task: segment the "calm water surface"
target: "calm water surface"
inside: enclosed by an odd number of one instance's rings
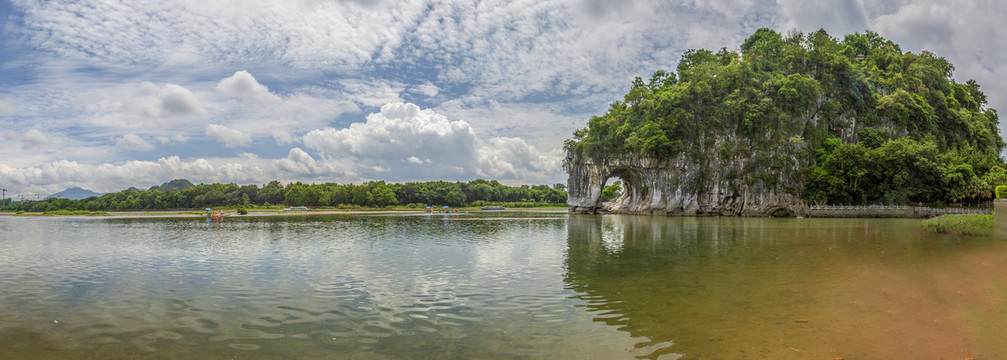
[[[158,218],[0,217],[0,358],[89,359],[192,358],[449,359],[489,358],[666,359],[756,359],[1007,358],[1007,241],[923,233],[918,219],[761,219],[567,215],[561,212],[505,212],[444,215],[365,215],[232,217],[218,224],[191,217]]]

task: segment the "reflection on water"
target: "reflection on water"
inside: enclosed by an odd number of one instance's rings
[[[562,284],[566,213],[519,213],[516,219],[503,219],[499,213],[492,216],[314,216],[229,218],[222,223],[207,224],[204,219],[185,218],[145,219],[44,218],[0,217],[0,226],[18,229],[17,236],[3,237],[0,276],[0,358],[286,358],[624,358],[631,357],[629,336],[592,320],[574,305],[581,303]]]
[[[1007,287],[1002,275],[1007,257],[1005,245],[992,239],[933,235],[921,231],[918,220],[894,219],[765,219],[620,216],[571,216],[568,223],[567,287],[576,291],[597,320],[641,339],[637,346],[651,351],[647,357],[676,356],[698,359],[918,358],[1004,358],[1007,331],[988,319],[1007,320],[1001,309],[1007,302]]]
[[[237,217],[210,224],[199,218],[39,218],[0,216],[0,358],[93,359],[164,358],[347,358],[360,359],[413,358],[745,359],[866,358],[1006,358],[1003,305],[1007,303],[1007,287],[1002,276],[1007,266],[1007,250],[1000,241],[931,235],[921,231],[916,220],[727,219],[608,216],[571,216],[554,212],[518,212],[493,214]]]

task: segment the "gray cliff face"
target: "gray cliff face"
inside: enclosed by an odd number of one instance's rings
[[[683,155],[673,159],[656,159],[613,156],[598,158],[581,158],[569,151],[564,166],[568,173],[568,203],[571,212],[586,213],[597,213],[601,212],[639,214],[747,216],[770,216],[775,210],[786,209],[793,215],[804,215],[807,211],[807,207],[798,196],[792,194],[802,183],[785,172],[775,173],[772,185],[767,186],[763,180],[747,180],[738,174],[745,172],[747,159],[736,159],[726,163],[716,159],[701,163]],[[611,178],[620,178],[623,183],[623,196],[613,201],[603,203],[599,201],[603,188]]]

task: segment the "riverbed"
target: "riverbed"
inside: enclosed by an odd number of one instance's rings
[[[788,219],[569,215],[559,210],[452,214],[336,214],[228,217],[219,222],[193,217],[0,217],[0,358],[95,359],[226,358],[440,359],[445,358],[534,359],[543,358],[618,359],[750,359],[1007,358],[1007,314],[1007,242],[998,239],[926,233],[915,219]]]

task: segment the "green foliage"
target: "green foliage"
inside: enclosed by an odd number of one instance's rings
[[[975,235],[980,236],[992,234],[994,227],[993,215],[987,214],[948,214],[929,219],[923,221],[923,227],[929,231],[939,233],[947,233],[967,235]]]
[[[1007,199],[1007,185],[998,185],[995,190],[997,200],[998,199]]]
[[[903,52],[898,45],[873,32],[851,34],[837,40],[823,30],[784,37],[770,29],[759,29],[741,44],[738,51],[695,49],[684,52],[676,68],[677,78],[663,71],[654,72],[649,85],[637,77],[622,100],[613,103],[604,114],[591,118],[586,128],[576,130],[564,148],[575,155],[573,162],[610,155],[665,159],[682,157],[705,168],[715,159],[746,164],[734,175],[749,184],[760,182],[771,187],[779,185],[780,179],[792,179],[789,189],[809,202],[841,204],[935,202],[976,204],[992,197],[995,185],[1007,185],[1007,171],[999,155],[1005,144],[999,134],[997,111],[988,107],[987,98],[975,81],[954,82],[952,64],[930,52]]]
[[[246,215],[248,214],[248,210],[247,209],[243,207],[239,207],[237,210],[237,213],[240,215]]]
[[[864,146],[870,149],[876,149],[885,143],[885,140],[882,136],[876,129],[872,128],[862,128],[858,133],[858,142]]]
[[[159,190],[163,192],[167,192],[173,190],[183,190],[195,186],[189,180],[183,179],[175,179],[168,182],[166,182],[160,185],[151,187],[149,190]]]
[[[295,182],[284,185],[275,180],[261,187],[256,185],[216,184],[201,184],[180,190],[145,190],[130,189],[81,200],[49,199],[10,206],[11,210],[18,211],[47,212],[58,211],[67,212],[78,211],[82,214],[104,210],[152,210],[185,209],[211,207],[235,207],[239,213],[259,204],[269,209],[272,205],[349,208],[384,208],[409,204],[459,207],[480,201],[484,203],[506,203],[553,204],[566,203],[567,195],[562,184],[554,186],[540,185],[506,186],[498,182],[479,179],[465,183],[440,181],[391,184],[380,181],[367,182],[362,184],[307,184]]]
[[[601,194],[601,201],[610,201],[615,199],[622,194],[621,181],[615,181],[613,184],[605,187],[604,188]]]
[[[51,210],[43,212],[43,215],[74,216],[87,215],[89,216],[102,215],[106,215],[108,214],[102,211],[100,212],[93,212],[85,210]]]
[[[808,169],[805,197],[815,203],[849,203],[858,204],[881,201],[902,204],[912,202],[932,203],[938,201],[950,203],[979,202],[991,198],[992,190],[985,178],[994,178],[990,173],[981,178],[972,165],[956,161],[953,154],[941,153],[933,140],[917,141],[907,137],[895,139],[873,149],[865,147],[860,143],[847,144],[832,138],[819,150],[818,161]],[[994,171],[1002,171],[998,166]]]

